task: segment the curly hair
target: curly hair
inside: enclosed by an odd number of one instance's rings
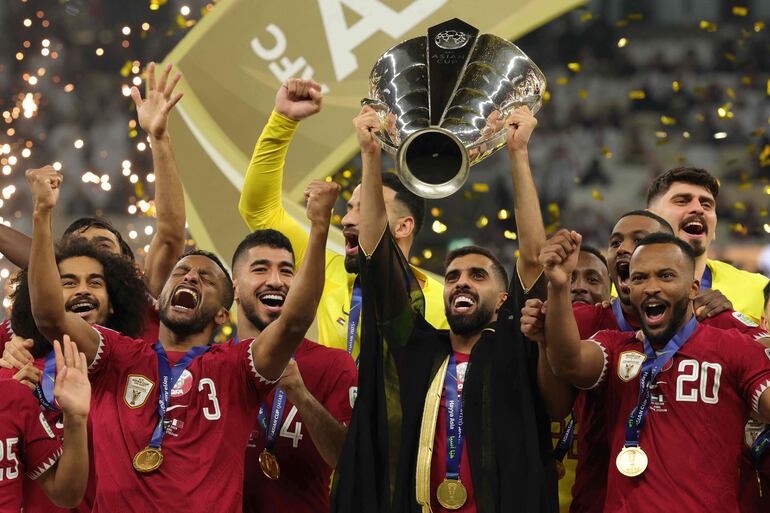
[[[12,302],[10,321],[11,328],[14,334],[26,339],[33,339],[33,345],[31,352],[34,358],[41,358],[50,352],[53,348],[52,344],[38,330],[32,314],[27,277],[27,271],[24,269],[15,274],[11,280],[13,287],[13,292],[9,295]]]

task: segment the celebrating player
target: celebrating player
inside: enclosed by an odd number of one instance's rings
[[[274,391],[265,398],[258,413],[259,424],[252,433],[246,455],[244,498],[244,512],[249,513],[278,511],[307,512],[328,511],[330,476],[342,449],[356,391],[357,371],[353,361],[344,350],[328,348],[305,339],[300,344]],[[294,254],[289,240],[276,230],[261,230],[248,235],[235,250],[232,265],[238,314],[238,335],[242,340],[256,337],[281,314],[285,299],[294,279]],[[336,188],[336,184],[315,182],[308,187],[308,194],[315,194],[317,189]]]
[[[92,327],[78,315],[65,310],[53,253],[51,219],[62,178],[58,175],[29,174],[34,202],[32,247],[29,274],[30,295],[34,318],[40,331],[51,340],[65,332],[72,334],[87,358],[94,391],[94,450],[98,478],[94,511],[118,511],[154,512],[184,509],[189,512],[242,511],[243,455],[258,407],[280,376],[312,321],[323,286],[324,269],[323,255],[335,193],[310,195],[307,212],[311,227],[306,261],[284,303],[281,316],[248,344],[209,346],[214,331],[226,321],[233,298],[232,282],[220,261],[211,254],[199,250],[179,258],[159,297],[160,339],[156,342],[131,339],[117,332],[101,327]]]
[[[595,248],[583,245],[580,254],[576,268],[571,277],[572,288],[571,293],[571,299],[573,303],[583,303],[591,305],[610,300],[610,290],[611,282],[609,277],[607,259]]]

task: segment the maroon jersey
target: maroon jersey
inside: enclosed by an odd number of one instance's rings
[[[148,312],[145,321],[144,330],[141,339],[151,343],[153,343],[159,339],[159,330],[160,324],[158,308],[156,303],[153,299],[153,302],[148,310]]]
[[[50,424],[40,410],[38,402],[27,387],[12,379],[2,379],[0,383],[0,513],[19,513],[23,500],[23,476],[36,480],[56,463],[62,452],[61,437],[63,432],[53,424]]]
[[[0,323],[0,356],[1,356],[8,341],[10,341],[13,336],[13,333],[9,318]]]
[[[575,481],[572,492],[573,498],[570,513],[601,513],[606,489],[606,477],[611,458],[607,444],[607,424],[604,414],[604,398],[601,390],[579,392],[573,407],[573,412],[577,420],[576,439],[580,454],[586,454],[586,458],[578,458]],[[611,306],[579,304],[573,304],[573,309],[581,339],[587,339],[599,331],[604,330],[616,331],[620,329]],[[770,336],[755,323],[739,312],[727,311],[713,317],[705,319],[702,324],[722,329],[736,329],[755,339]],[[627,322],[634,329],[641,329],[637,321],[626,317]]]
[[[626,422],[639,397],[639,377],[644,356],[643,343],[632,334],[608,331],[598,332],[593,338],[605,354],[605,368],[597,384],[606,394],[605,408],[612,464],[608,467],[605,512],[620,513],[643,513],[675,510],[679,513],[739,513],[737,486],[739,478],[738,462],[743,448],[744,427],[752,409],[757,409],[760,396],[770,385],[770,351],[736,330],[722,330],[701,323],[671,361],[664,366],[652,387],[652,398],[646,422],[640,436],[640,445],[649,458],[649,465],[641,476],[631,478],[621,475],[614,464],[614,458],[624,446]]]
[[[740,469],[739,499],[741,513],[765,513],[770,512],[770,451],[763,454],[758,466],[754,465],[746,449],[741,456]],[[769,426],[754,420],[750,420],[746,427],[745,443],[747,448],[751,447],[757,436]]]
[[[246,452],[244,507],[245,513],[272,512],[312,513],[328,511],[331,469],[319,454],[297,408],[287,400],[273,450],[280,467],[280,478],[276,480],[269,479],[263,475],[257,458],[265,447],[266,434],[262,426],[256,426],[252,432]],[[346,351],[328,348],[308,340],[303,340],[296,351],[295,359],[305,386],[333,417],[343,424],[349,423],[356,394],[357,372],[354,362]],[[269,420],[275,394],[275,390],[264,399],[265,416]]]
[[[430,477],[431,487],[431,509],[437,513],[449,513],[449,511],[440,505],[436,497],[436,491],[441,482],[446,479],[447,455],[447,428],[446,391],[442,386],[442,392],[436,425],[431,463],[431,473]],[[462,447],[460,465],[460,480],[467,492],[467,499],[463,506],[455,511],[462,513],[473,513],[477,511],[469,461],[466,440]],[[456,377],[458,385],[458,399],[461,399],[462,387],[470,360],[470,354],[454,352],[456,363]]]
[[[94,428],[94,448],[97,484],[94,512],[128,512],[155,513],[177,511],[188,513],[241,512],[242,508],[243,457],[259,404],[273,386],[257,372],[253,362],[250,339],[237,345],[214,345],[204,354],[194,359],[180,377],[173,388],[165,419],[167,427],[162,447],[164,459],[159,469],[147,474],[136,472],[132,465],[133,457],[148,445],[158,420],[159,376],[157,356],[150,341],[129,338],[107,328],[95,327],[101,338],[97,354],[89,368],[92,384],[92,413]]]

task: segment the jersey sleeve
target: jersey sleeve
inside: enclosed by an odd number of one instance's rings
[[[608,378],[608,370],[614,359],[620,337],[617,332],[607,330],[603,330],[596,333],[586,340],[580,342],[584,344],[595,344],[601,349],[604,359],[603,366],[600,374],[595,383],[591,386],[586,388],[588,390],[597,388],[607,382]]]
[[[245,387],[256,392],[258,402],[262,401],[272,390],[275,385],[280,379],[272,380],[268,380],[259,373],[255,367],[252,349],[252,345],[256,342],[256,338],[247,343],[234,344],[230,346],[229,351],[242,382]]]
[[[770,348],[767,348],[735,330],[731,330],[725,333],[729,348],[723,352],[730,361],[731,368],[736,369],[737,384],[741,394],[750,405],[753,411],[758,413],[758,408],[760,397],[770,386]]]
[[[737,311],[727,311],[709,319],[709,325],[722,329],[735,329],[755,340],[770,337],[770,334],[745,314]]]
[[[20,385],[20,402],[24,403],[23,412],[26,421],[23,436],[23,444],[21,448],[27,476],[31,479],[37,479],[55,465],[62,453],[61,430],[47,420],[44,413],[39,408],[37,402],[27,389]]]
[[[357,393],[357,388],[358,372],[352,359],[347,353],[340,353],[335,359],[333,365],[326,371],[327,379],[331,381],[327,394],[323,402],[323,406],[328,410],[337,421],[347,425],[352,415],[352,411]]]
[[[588,339],[600,329],[599,317],[597,314],[597,309],[595,305],[590,305],[583,303],[573,303],[573,312],[581,339]]]
[[[98,333],[100,338],[98,348],[95,356],[88,369],[91,382],[97,381],[107,370],[110,366],[112,361],[125,357],[125,353],[144,341],[137,339],[133,339],[111,329],[97,325],[92,325],[93,329]]]

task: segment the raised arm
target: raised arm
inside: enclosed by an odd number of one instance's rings
[[[381,148],[373,133],[380,129],[381,122],[376,112],[370,106],[364,106],[353,122],[361,150],[362,166],[361,197],[361,210],[359,224],[359,244],[364,254],[368,256],[373,254],[388,226],[388,219],[384,201],[381,168]]]
[[[581,342],[570,299],[571,274],[576,267],[580,248],[581,236],[573,231],[562,230],[549,240],[542,250],[540,257],[548,282],[548,305],[545,317],[545,335],[546,355],[555,375],[560,377],[580,388],[589,388],[599,381],[604,365],[604,356],[599,346],[591,342]]]
[[[282,84],[276,95],[274,109],[256,144],[245,179],[239,203],[239,212],[251,231],[270,228],[280,231],[291,241],[295,254],[295,263],[298,268],[304,259],[308,241],[308,234],[299,222],[288,214],[282,206],[282,181],[286,155],[295,131],[300,121],[320,111],[322,100],[321,86],[317,82],[293,78]]]
[[[546,240],[538,196],[529,163],[528,152],[528,144],[533,131],[537,125],[537,121],[528,108],[524,106],[514,111],[507,119],[508,129],[507,145],[511,164],[511,172],[514,197],[514,212],[518,234],[520,256],[517,261],[517,272],[524,288],[530,288],[542,271],[539,259],[540,251]]]
[[[64,508],[75,508],[81,501],[86,489],[89,473],[89,460],[87,434],[87,419],[90,407],[91,388],[87,374],[86,356],[78,351],[77,347],[65,334],[62,347],[57,340],[54,343],[57,371],[54,390],[54,396],[63,413],[64,432],[61,455],[56,466],[37,479],[47,496],[57,505]]]
[[[25,268],[28,266],[31,243],[31,239],[22,233],[12,228],[0,223],[0,252],[12,263],[20,268]]]
[[[305,263],[298,272],[288,293],[280,316],[259,335],[252,345],[252,357],[258,372],[267,379],[274,380],[280,377],[294,352],[314,320],[325,282],[325,249],[332,209],[339,193],[340,187],[335,182],[315,181],[306,188],[305,195],[307,203],[307,216],[311,224]]]
[[[84,353],[90,363],[96,355],[99,343],[99,335],[86,321],[76,314],[65,311],[65,306],[59,273],[55,257],[52,230],[52,212],[58,198],[63,176],[50,166],[44,168],[27,170],[26,175],[33,197],[33,233],[28,272],[28,279],[32,312],[36,324],[40,332],[50,340],[61,340],[65,334],[70,335],[76,342],[80,351]]]
[[[156,232],[151,242],[145,261],[144,274],[150,294],[157,298],[177,259],[184,252],[186,216],[183,190],[172,149],[167,127],[169,113],[181,98],[183,93],[174,94],[174,90],[182,75],[178,72],[169,83],[172,64],[167,65],[157,85],[155,79],[155,63],[149,63],[144,100],[136,87],[131,88],[131,96],[136,105],[139,125],[150,136],[155,183]]]

